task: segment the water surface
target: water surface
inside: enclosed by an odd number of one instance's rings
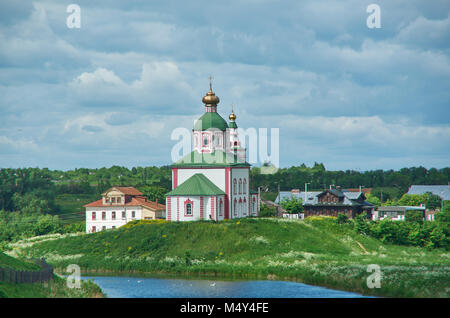
[[[292,282],[259,280],[253,281],[231,281],[209,280],[168,279],[164,278],[148,278],[113,276],[86,276],[81,279],[90,279],[100,286],[102,290],[108,297],[117,298],[351,298],[366,297],[359,294]]]

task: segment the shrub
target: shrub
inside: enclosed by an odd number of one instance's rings
[[[339,213],[337,216],[337,223],[339,224],[343,224],[348,223],[348,219],[349,220],[347,215],[343,213]]]

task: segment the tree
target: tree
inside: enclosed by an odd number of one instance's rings
[[[286,199],[288,198],[283,199],[281,203],[282,208],[289,212],[287,213],[295,214],[302,213],[304,210],[302,202],[303,201],[299,198],[291,197],[291,199]]]

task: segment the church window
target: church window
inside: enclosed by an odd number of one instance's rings
[[[236,195],[237,193],[237,188],[236,190],[237,186],[237,182],[235,178],[233,181],[233,194]]]
[[[220,199],[219,206],[219,216],[222,216],[223,214],[223,203],[222,199]]]
[[[96,212],[92,212],[92,220],[96,220]]]
[[[186,215],[192,215],[192,204],[188,203],[186,205]]]
[[[242,194],[242,179],[239,179],[239,194]]]
[[[234,210],[233,208],[234,212],[234,216],[237,216],[237,201],[235,198],[234,203]]]
[[[245,178],[244,177],[243,184],[243,194],[247,194],[246,193],[247,182]]]
[[[247,210],[246,212],[247,208],[246,210],[247,205],[246,198],[244,198],[243,205],[243,212],[245,216],[247,213],[246,214]]]

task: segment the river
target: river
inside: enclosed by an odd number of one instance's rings
[[[127,277],[119,276],[86,276],[81,279],[90,279],[100,286],[102,290],[108,297],[115,298],[353,298],[366,297],[359,294],[292,282],[263,280],[247,281],[194,280],[180,279],[152,278]]]

